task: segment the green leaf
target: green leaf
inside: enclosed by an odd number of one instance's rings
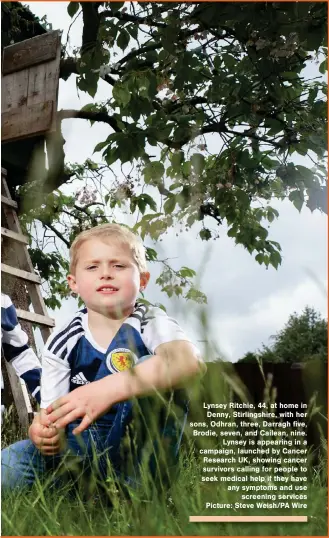
[[[112,93],[114,98],[117,102],[119,106],[121,106],[125,107],[130,101],[131,97],[131,93],[126,85],[120,82],[119,82],[114,85]]]
[[[246,192],[241,189],[238,189],[235,193],[237,199],[244,210],[248,209],[250,206],[250,201],[249,196]]]
[[[80,90],[86,92],[92,97],[94,97],[97,91],[99,76],[100,75],[91,71],[87,73],[80,76],[77,80],[77,85]]]
[[[164,172],[164,166],[161,162],[157,161],[152,161],[146,165],[143,171],[145,183],[148,184],[156,183],[161,179],[162,179]]]
[[[188,162],[184,162],[182,166],[182,170],[183,176],[187,177],[188,178],[191,172],[191,162],[187,161]]]
[[[203,228],[199,233],[200,239],[208,241],[210,238],[211,240],[212,235],[210,230],[206,228]]]
[[[296,165],[296,169],[300,174],[306,187],[309,188],[313,187],[315,183],[315,179],[314,172],[311,170],[301,165]]]
[[[206,295],[202,292],[192,287],[185,296],[186,299],[189,299],[194,301],[200,304],[207,304],[207,299]]]
[[[291,80],[299,78],[298,77],[296,72],[292,72],[288,71],[289,72],[285,72],[281,73],[281,77],[287,80]]]
[[[195,276],[196,276],[196,272],[193,270],[185,266],[184,266],[180,269],[179,273],[181,277],[186,278],[191,278]]]
[[[178,169],[179,169],[181,164],[184,160],[184,152],[180,151],[177,151],[173,153],[170,158],[171,162],[173,168]]]
[[[142,214],[146,213],[145,212],[146,206],[146,201],[139,197],[138,197],[136,201],[139,209]]]
[[[225,67],[226,67],[231,70],[232,68],[233,70],[236,66],[237,60],[232,55],[228,54],[224,54],[222,57],[223,62],[224,60]]]
[[[126,27],[127,30],[132,37],[136,40],[138,36],[138,32],[139,28],[137,24],[132,23],[132,24]]]
[[[269,260],[272,266],[276,269],[278,268],[278,265],[280,265],[282,261],[281,255],[276,251],[272,251],[270,255],[270,256]]]
[[[265,127],[266,127],[270,128],[268,132],[269,136],[273,136],[279,133],[283,130],[283,124],[279,121],[275,119],[270,118],[266,118],[264,123]]]
[[[261,253],[260,253],[255,256],[255,260],[260,264],[262,264],[264,261],[264,255]]]
[[[309,148],[307,143],[305,142],[307,141],[302,141],[295,145],[295,151],[301,155],[305,156],[308,154]]]
[[[155,261],[157,258],[157,252],[153,249],[149,247],[146,247],[146,256],[148,261]]]
[[[126,29],[122,28],[120,31],[119,38],[118,36],[117,43],[118,47],[122,49],[124,51],[127,47],[129,43],[130,39],[130,36]]]
[[[176,204],[176,198],[173,194],[173,196],[167,198],[167,199],[164,204],[164,211],[166,215],[169,214],[170,214],[174,211]]]
[[[325,74],[328,69],[328,60],[326,59],[320,64],[319,69],[319,70],[321,74]]]
[[[228,231],[227,233],[228,237],[236,237],[237,233],[237,229],[236,226],[232,226]]]
[[[117,148],[112,148],[108,147],[107,151],[103,153],[106,163],[110,166],[117,160],[119,159],[119,156]]]
[[[75,1],[70,1],[67,7],[67,11],[70,17],[72,18],[76,14],[79,9],[80,5],[80,3]]]
[[[273,222],[275,218],[279,216],[279,212],[275,209],[272,208],[274,207],[268,207],[267,210],[267,219],[269,222]]]
[[[157,211],[157,205],[155,201],[150,195],[146,194],[141,194],[138,198],[142,200],[155,212]]]
[[[204,168],[205,162],[205,158],[202,154],[198,153],[194,153],[196,154],[193,154],[190,160],[191,164],[196,172],[196,173],[201,174]]]
[[[275,217],[274,216],[273,212],[269,211],[267,213],[267,220],[271,223],[273,222]]]
[[[302,208],[304,202],[304,198],[303,193],[299,190],[293,190],[289,195],[289,200],[292,201],[297,210],[300,212]]]
[[[94,103],[91,103],[87,104],[81,108],[81,111],[93,111],[98,108],[96,104]]]
[[[109,141],[106,140],[106,141],[101,142],[96,145],[94,149],[93,153],[95,153],[100,151],[109,145]]]
[[[310,104],[310,105],[314,103],[317,97],[318,93],[318,88],[316,87],[309,89],[308,104]]]

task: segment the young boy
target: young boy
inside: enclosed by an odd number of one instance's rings
[[[202,364],[195,346],[190,342],[176,322],[158,308],[148,308],[136,301],[139,292],[145,289],[150,277],[146,264],[145,250],[140,239],[127,229],[116,224],[104,224],[82,233],[75,239],[70,250],[70,272],[68,279],[70,288],[81,297],[86,307],[80,311],[60,330],[53,333],[46,344],[42,359],[41,410],[29,430],[30,441],[21,441],[2,451],[2,487],[11,489],[18,485],[32,485],[35,477],[58,465],[61,458],[67,452],[61,445],[60,431],[65,428],[66,447],[70,454],[80,455],[88,462],[94,450],[110,459],[112,467],[119,476],[122,465],[120,453],[120,445],[127,426],[132,420],[132,404],[131,399],[174,387],[185,379],[198,373]],[[106,460],[99,456],[100,475],[105,479],[107,471]]]

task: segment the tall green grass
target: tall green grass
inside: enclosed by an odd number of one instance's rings
[[[309,450],[308,499],[308,523],[189,523],[189,515],[247,515],[264,514],[265,510],[205,510],[206,502],[233,502],[238,499],[232,492],[228,492],[225,483],[206,483],[201,481],[203,463],[199,453],[200,448],[221,447],[220,439],[192,437],[191,428],[187,425],[177,467],[170,462],[168,441],[159,437],[156,401],[160,405],[165,419],[177,418],[181,411],[172,401],[161,397],[151,400],[151,411],[146,412],[144,407],[140,416],[146,435],[140,472],[140,485],[137,489],[126,486],[115,480],[110,467],[108,480],[100,488],[95,475],[72,491],[70,482],[53,490],[49,481],[36,483],[31,491],[21,491],[2,495],[2,534],[11,536],[28,535],[64,536],[159,535],[267,536],[285,535],[294,536],[327,536],[327,444],[325,435],[321,435],[321,445],[315,462],[312,446]],[[247,402],[249,395],[230,364],[218,362],[219,376],[210,375],[190,385],[188,390],[191,401],[191,415],[194,421],[204,421],[205,417],[202,402],[228,402],[235,398]],[[132,470],[131,454],[138,441],[139,429],[137,425],[123,443],[128,469]],[[269,404],[276,399],[276,391],[271,379],[264,376],[264,402]],[[308,412],[314,421],[317,416],[325,414],[325,410],[318,406],[314,395]],[[156,483],[151,480],[148,465],[156,443],[155,467],[158,471]],[[10,414],[3,426],[3,446],[17,439],[10,439]],[[306,515],[305,511],[289,510],[266,511],[266,515]]]
[[[173,486],[165,493],[151,487],[148,480],[142,480],[142,487],[128,495],[108,482],[103,491],[95,490],[88,500],[78,493],[72,499],[68,493],[67,488],[63,487],[54,492],[47,491],[43,484],[36,484],[30,492],[22,492],[2,497],[2,535],[53,535],[57,536],[80,535],[209,535],[219,536],[242,535],[277,536],[293,535],[327,536],[327,494],[325,474],[321,469],[314,471],[309,483],[310,508],[308,511],[309,523],[262,524],[258,523],[243,524],[233,523],[220,524],[214,523],[189,523],[189,515],[205,514],[204,504],[211,499],[225,501],[227,494],[225,487],[220,485],[214,488],[200,482],[201,472],[200,464],[192,450],[188,451],[185,447],[181,455],[179,476]],[[242,514],[234,511],[213,511],[212,514]],[[326,462],[322,459],[322,469],[326,468]]]

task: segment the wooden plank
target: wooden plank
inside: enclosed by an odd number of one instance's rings
[[[11,195],[6,181],[7,171],[3,168],[2,167],[1,180],[1,189],[5,196],[9,199],[11,199]]]
[[[31,273],[21,269],[15,268],[3,263],[1,263],[1,271],[7,274],[9,274],[30,282],[34,282],[36,284],[41,284],[41,278],[37,275],[35,273]]]
[[[54,319],[50,318],[50,317],[37,314],[33,312],[28,312],[20,309],[16,309],[17,315],[18,318],[27,321],[40,325],[48,327],[55,327],[55,323]]]
[[[18,207],[17,203],[13,200],[1,195],[1,203],[5,204],[6,205],[15,209],[19,208]]]
[[[27,97],[29,80],[29,73],[27,69],[18,73],[8,76],[2,77],[1,84],[2,97],[1,100],[1,109],[2,113],[10,111],[14,109],[20,108],[25,105],[27,101]]]
[[[27,106],[32,106],[36,104],[44,102],[51,99],[52,101],[55,95],[51,95],[47,91],[48,82],[47,78],[48,72],[48,64],[44,63],[30,68],[29,71],[29,82],[27,90]],[[52,75],[50,68],[50,75]]]
[[[41,293],[40,286],[30,281],[25,281],[26,288],[32,303],[34,312],[47,317],[48,313]],[[24,244],[13,243],[19,267],[28,271],[29,272],[34,273],[34,268],[27,248]],[[19,233],[21,233],[20,223],[16,213],[13,209],[3,206],[4,215],[7,222],[8,228]],[[43,326],[41,326],[40,330],[43,341],[46,342],[52,333],[52,328]],[[2,176],[2,186],[4,194],[9,198],[10,197],[10,193],[4,174]]]
[[[28,238],[23,235],[19,233],[14,232],[5,228],[1,227],[1,235],[8,237],[12,239],[17,242],[28,245],[27,244],[29,243]]]
[[[53,120],[53,101],[48,101],[31,106],[19,108],[2,113],[1,122],[1,141],[11,140],[11,141],[26,137],[32,136],[46,132],[51,128]]]
[[[59,31],[52,31],[42,35],[5,47],[3,53],[3,65],[2,70],[4,75],[15,72],[31,66],[55,59],[60,39],[60,35]]]
[[[29,69],[29,82],[27,92],[27,106],[30,106],[51,100],[54,102],[54,109],[57,110],[57,100],[59,77],[59,73],[60,57],[57,62],[55,61],[33,67]],[[56,120],[56,115],[54,115],[54,119]]]
[[[42,55],[42,40],[46,40],[46,50],[50,42],[54,45],[50,56],[46,55],[42,62],[35,61],[31,64],[25,65],[19,72],[15,69],[3,70],[2,85],[2,142],[10,142],[37,136],[56,130],[57,126],[57,108],[60,62],[61,50],[61,34],[58,30],[5,48],[4,57],[8,55],[8,50],[12,52],[13,48],[17,47],[25,53],[28,48],[30,52],[32,42],[33,48],[35,40],[39,40],[37,58],[39,51]],[[49,42],[49,35],[53,36]]]

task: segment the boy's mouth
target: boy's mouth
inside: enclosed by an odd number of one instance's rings
[[[114,293],[118,291],[118,288],[117,288],[113,286],[109,286],[105,285],[98,288],[97,291],[98,292],[106,294],[110,294]]]

